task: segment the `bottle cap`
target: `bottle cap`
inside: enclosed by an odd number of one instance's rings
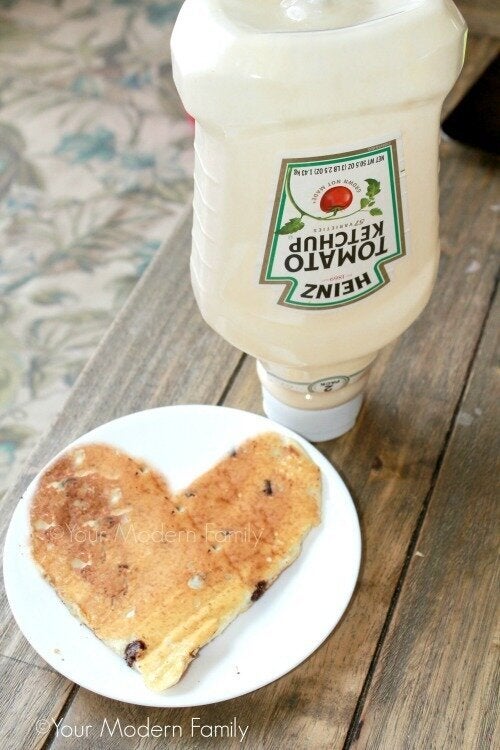
[[[263,408],[267,417],[291,429],[312,442],[318,442],[337,438],[349,431],[354,426],[363,401],[363,394],[361,393],[351,400],[343,404],[328,409],[314,410],[296,408],[285,404],[274,397],[267,389],[263,387]]]

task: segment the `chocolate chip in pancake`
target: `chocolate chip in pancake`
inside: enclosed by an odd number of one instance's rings
[[[140,671],[148,687],[160,691],[176,683],[199,649],[227,626],[242,611],[259,598],[278,574],[294,560],[309,529],[319,521],[320,472],[298,445],[270,432],[245,443],[178,495],[172,493],[163,477],[149,466],[112,447],[94,444],[82,445],[61,456],[42,476],[31,507],[32,549],[36,563],[71,611],[129,664]]]

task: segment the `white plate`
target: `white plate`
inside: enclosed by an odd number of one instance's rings
[[[323,484],[322,523],[306,537],[301,555],[278,579],[262,597],[201,651],[177,685],[160,694],[147,690],[139,675],[74,618],[36,569],[29,551],[29,508],[38,477],[31,483],[14,512],[7,535],[4,553],[4,575],[7,594],[13,614],[22,632],[33,647],[53,668],[81,686],[107,697],[140,705],[166,707],[203,705],[236,697],[261,687],[289,672],[311,654],[324,640],[339,621],[352,595],[360,566],[361,540],[357,515],[349,493],[338,474],[327,460],[307,442],[287,429],[258,415],[222,407],[188,405],[158,408],[129,415],[99,427],[74,442],[72,446],[98,441],[110,444],[147,461],[164,473],[173,489],[179,490],[246,439],[262,432],[273,430],[296,439],[321,469]]]

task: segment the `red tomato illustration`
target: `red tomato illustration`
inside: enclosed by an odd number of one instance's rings
[[[326,213],[329,213],[335,209],[345,209],[352,203],[353,197],[352,191],[347,186],[337,186],[330,188],[325,192],[321,198],[320,205],[321,210]]]

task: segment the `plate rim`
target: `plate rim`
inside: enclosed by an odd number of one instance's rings
[[[98,695],[124,703],[152,708],[191,708],[218,703],[247,695],[277,681],[294,670],[311,657],[327,640],[342,620],[356,590],[362,562],[362,535],[356,506],[344,479],[334,465],[313,445],[300,435],[260,414],[232,407],[206,404],[176,404],[148,408],[129,413],[100,424],[71,441],[55,454],[37,473],[25,488],[12,513],[5,538],[2,558],[5,590],[11,613],[20,631],[33,650],[56,672],[73,683]],[[15,559],[16,546],[22,545],[25,550],[30,540],[16,538],[15,530],[18,514],[27,512],[33,491],[42,474],[63,454],[75,446],[90,442],[93,433],[131,418],[188,409],[194,411],[201,410],[208,412],[231,412],[245,415],[244,419],[255,418],[256,423],[262,423],[262,431],[256,429],[255,436],[266,430],[275,431],[297,441],[324,473],[330,473],[342,487],[344,495],[342,501],[348,510],[352,527],[351,550],[353,561],[348,592],[334,620],[328,627],[323,637],[297,659],[291,659],[285,671],[281,671],[271,678],[265,677],[252,687],[227,691],[222,697],[218,695],[202,702],[189,700],[188,694],[179,701],[168,702],[168,690],[158,693],[150,691],[151,699],[146,702],[143,695],[134,700],[117,695],[110,691],[78,680],[70,668],[45,655],[25,632],[23,625],[26,620],[23,615],[18,619],[19,612],[17,604],[22,595],[13,592],[11,567]],[[32,557],[28,556],[40,582],[55,593],[59,605],[74,618],[55,590],[44,578]],[[81,623],[94,639],[102,643],[89,627]],[[316,529],[312,529],[303,542],[304,545]],[[113,447],[112,440],[102,440]],[[137,673],[140,683],[143,688],[142,677]],[[322,496],[323,503],[328,499]]]

